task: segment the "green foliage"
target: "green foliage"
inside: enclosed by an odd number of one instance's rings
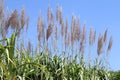
[[[99,66],[97,63],[92,66],[93,65],[85,66],[87,65],[83,58],[76,56],[76,57],[80,59],[80,62],[79,62],[75,60],[69,61],[69,58],[61,58],[57,56],[50,57],[44,54],[43,52],[39,55],[34,56],[30,56],[26,51],[22,52],[24,53],[24,56],[18,52],[15,52],[15,39],[16,37],[14,33],[13,33],[11,37],[12,38],[5,39],[4,42],[8,43],[5,46],[1,44],[0,47],[0,80],[5,80],[3,79],[12,80],[109,80],[110,76],[109,75],[110,73],[105,69],[103,65],[99,64]],[[118,74],[115,75],[118,76]]]
[[[35,61],[36,59],[32,57],[30,57],[26,52],[25,55],[26,53],[25,57],[21,57],[21,58],[16,57],[17,53],[15,55],[15,39],[16,37],[14,33],[13,33],[11,37],[12,38],[10,38],[3,40],[7,43],[6,46],[0,45],[0,55],[1,53],[0,58],[0,79],[3,80],[3,79],[12,80],[17,79],[17,77],[21,79],[21,80],[30,79],[30,78],[33,79],[37,79],[40,75],[42,72],[44,76],[44,79],[48,79],[50,76],[48,75],[50,75],[45,65],[40,64],[39,62]]]
[[[111,76],[110,80],[120,80],[120,71],[110,71],[111,75]]]

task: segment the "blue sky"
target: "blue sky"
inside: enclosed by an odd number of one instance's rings
[[[120,56],[119,51],[120,53],[120,4],[120,0],[5,0],[5,8],[7,8],[11,11],[15,9],[18,9],[20,12],[22,8],[25,7],[27,15],[31,16],[30,17],[30,20],[29,33],[25,36],[32,39],[30,40],[34,43],[35,42],[34,38],[37,37],[36,33],[37,17],[40,12],[42,12],[41,13],[46,20],[46,18],[47,8],[49,4],[51,6],[52,10],[54,13],[55,14],[56,5],[60,5],[62,7],[63,11],[63,16],[66,17],[66,16],[71,19],[72,14],[76,14],[75,15],[80,17],[80,21],[82,25],[85,21],[87,25],[87,32],[88,32],[90,27],[92,27],[97,31],[97,35],[99,33],[103,33],[107,27],[108,29],[108,36],[112,35],[114,40],[113,43],[112,49],[110,53],[109,58],[110,68],[113,70],[120,70]]]

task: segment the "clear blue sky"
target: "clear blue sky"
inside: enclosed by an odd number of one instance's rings
[[[5,8],[7,8],[8,6],[9,10],[19,9],[18,10],[20,11],[24,6],[28,15],[30,16],[30,24],[29,33],[25,36],[33,39],[31,39],[34,43],[34,38],[37,36],[36,33],[37,17],[40,11],[45,19],[46,18],[46,14],[48,5],[49,3],[51,7],[54,13],[55,13],[56,6],[57,4],[61,6],[62,6],[63,12],[63,16],[66,17],[66,16],[71,18],[72,14],[75,14],[76,16],[80,16],[80,20],[82,24],[83,23],[86,22],[88,30],[92,25],[93,29],[96,29],[97,33],[97,34],[101,32],[102,34],[104,30],[105,31],[106,28],[108,28],[108,31],[109,35],[112,35],[114,40],[111,52],[110,53],[109,60],[111,69],[114,70],[120,70],[120,0],[5,0]]]

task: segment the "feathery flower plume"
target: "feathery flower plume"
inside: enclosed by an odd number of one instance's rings
[[[29,19],[30,21],[29,15],[26,20],[26,32],[28,31],[29,23]]]
[[[72,19],[71,28],[71,40],[72,50],[74,45],[75,34],[74,36],[75,32],[74,34],[75,30],[74,26],[75,20],[74,21],[75,17],[76,16],[72,15]]]
[[[5,39],[6,33],[4,29],[5,24],[4,23],[4,0],[2,0],[0,3],[0,31],[2,35],[3,39],[4,37]]]
[[[40,21],[40,15],[38,15],[37,27],[37,31],[39,34],[41,22]]]
[[[47,18],[47,19],[49,23],[50,24],[54,25],[54,18],[50,5],[48,5]]]
[[[59,18],[59,8],[57,4],[56,11],[56,19],[58,22]]]
[[[81,33],[80,25],[79,21],[80,21],[78,18],[76,25],[76,38],[79,42]]]
[[[94,31],[93,40],[93,42],[95,42],[96,36],[96,31]]]
[[[39,14],[38,19],[37,25],[38,37],[39,42],[44,36],[44,19],[42,19],[44,18],[40,19],[40,15]]]
[[[48,5],[47,14],[47,20],[50,21],[51,17],[51,9],[50,5]]]
[[[98,40],[97,52],[99,56],[102,52],[103,44],[103,36],[101,35],[99,35]]]
[[[62,26],[63,20],[62,9],[60,6],[59,11],[59,22]]]
[[[12,29],[16,29],[17,28],[19,23],[18,20],[18,11],[16,10],[15,9],[11,15],[10,19],[8,20],[10,20],[10,24]]]
[[[81,35],[80,31],[80,27],[78,22],[76,20],[75,22],[75,28],[74,26],[75,31],[74,32],[75,40],[79,41],[80,39],[80,33]]]
[[[57,41],[58,37],[58,25],[56,23],[55,32],[55,38]]]
[[[74,14],[72,17],[72,28],[73,32],[72,33],[73,37],[72,35],[73,39],[73,44],[74,46],[74,42],[76,39],[76,16]]]
[[[82,36],[82,41],[85,42],[86,42],[86,24],[84,24]]]
[[[31,44],[30,39],[28,42],[28,46],[27,51],[29,55],[30,53],[32,48],[30,47],[32,47]]]
[[[4,14],[4,0],[2,0],[0,3],[0,20],[3,18]]]
[[[70,44],[70,33],[68,33],[67,36],[67,48]]]
[[[104,40],[103,40],[106,45],[107,34],[108,30],[109,29],[106,29],[104,35]]]
[[[74,15],[73,24],[73,31],[74,41],[77,40],[79,35],[78,36],[79,30],[77,24],[76,17]]]
[[[48,28],[46,34],[46,40],[48,40],[48,39],[52,33],[53,29],[52,31],[54,24],[54,17],[52,12],[50,6],[48,6],[47,18],[49,22]]]
[[[66,17],[66,21],[65,30],[65,39],[64,37],[65,45],[65,50],[67,46],[67,43],[68,39],[67,41],[68,33],[68,19]]]
[[[67,37],[68,29],[68,18],[66,18],[66,22],[65,29],[65,37]]]
[[[45,27],[44,19],[42,17],[41,24],[41,28],[40,32],[42,37],[44,36],[44,25]]]
[[[65,32],[64,27],[64,23],[62,23],[61,26],[61,32],[62,38],[64,35],[64,30]]]
[[[5,32],[8,33],[8,29],[10,25],[10,23],[8,19],[6,19],[5,24]]]
[[[21,12],[21,27],[23,28],[25,24],[25,8],[23,8]]]
[[[48,40],[52,33],[52,26],[53,25],[49,24],[46,35],[46,40]]]
[[[50,23],[53,27],[54,23],[54,16],[51,10],[51,14]]]
[[[89,40],[89,45],[92,45],[93,43],[93,31],[91,27],[90,29]]]
[[[7,9],[6,15],[5,24],[4,28],[5,26],[4,30],[5,28],[6,35],[8,33],[8,29],[10,25],[9,16],[8,11]]]
[[[113,39],[111,35],[108,46],[107,51],[110,51],[113,43]]]

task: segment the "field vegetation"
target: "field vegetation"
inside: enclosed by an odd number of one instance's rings
[[[68,18],[63,18],[62,9],[60,6],[56,6],[56,11],[55,15],[54,15],[50,6],[51,5],[48,6],[47,15],[47,20],[46,22],[41,13],[39,13],[38,17],[38,21],[36,22],[37,26],[37,45],[33,49],[33,45],[32,45],[30,40],[28,40],[27,47],[24,43],[23,36],[24,38],[24,33],[27,33],[29,26],[30,22],[29,24],[30,17],[26,15],[25,8],[22,9],[20,13],[17,9],[13,10],[12,12],[8,12],[8,10],[4,10],[4,0],[0,2],[0,52],[0,80],[117,80],[111,76],[115,76],[114,72],[110,72],[109,69],[108,57],[112,46],[113,41],[112,36],[108,38],[108,29],[105,30],[103,34],[96,35],[97,31],[92,28],[88,29],[89,30],[88,35],[86,29],[86,24],[81,25],[80,22],[80,18],[79,18],[74,15],[72,15],[71,21],[68,21]],[[91,55],[94,55],[92,54],[97,54],[96,58],[95,59],[91,59]],[[97,50],[93,53],[91,53],[96,44]],[[88,55],[86,61],[85,58],[85,54]],[[104,57],[100,59],[100,55],[104,55]],[[89,51],[87,52],[89,53],[85,53],[85,50]],[[10,32],[11,34],[8,33]]]

